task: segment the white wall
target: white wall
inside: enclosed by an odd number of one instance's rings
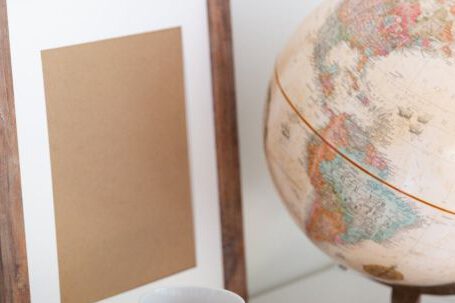
[[[311,244],[293,222],[278,197],[268,173],[263,152],[262,135],[262,126],[263,110],[268,82],[272,74],[275,57],[306,15],[318,4],[321,0],[231,0],[232,8],[238,104],[238,111],[241,152],[245,231],[249,288],[252,295],[266,291],[327,266],[330,261]]]

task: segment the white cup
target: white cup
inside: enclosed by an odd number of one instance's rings
[[[245,301],[238,295],[226,290],[194,287],[164,287],[162,288],[156,288],[141,298],[139,303],[245,303]]]

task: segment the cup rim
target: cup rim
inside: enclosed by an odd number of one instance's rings
[[[229,295],[229,296],[238,300],[238,303],[245,303],[244,299],[239,295],[231,291],[221,288],[215,288],[199,286],[161,286],[159,287],[155,287],[149,290],[145,293],[139,298],[139,303],[145,303],[144,300],[149,296],[160,291],[167,290],[203,290],[220,293],[221,294]]]

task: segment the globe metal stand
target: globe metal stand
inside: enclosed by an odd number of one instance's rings
[[[418,287],[389,285],[392,289],[392,296],[391,303],[421,303],[421,295],[431,295],[440,296],[455,295],[455,284],[449,284],[447,285],[438,286],[432,287]]]

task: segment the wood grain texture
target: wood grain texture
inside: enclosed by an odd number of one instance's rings
[[[224,272],[225,288],[238,294],[247,299],[246,267],[245,262],[242,211],[239,154],[236,112],[236,102],[234,72],[230,4],[229,0],[208,0],[208,8],[211,48],[213,92],[215,117],[218,173],[218,181],[222,230]]]
[[[0,258],[0,303],[21,303],[30,302],[30,298],[26,254],[25,238],[19,165],[13,91],[8,28],[6,4],[6,0],[0,0]]]

